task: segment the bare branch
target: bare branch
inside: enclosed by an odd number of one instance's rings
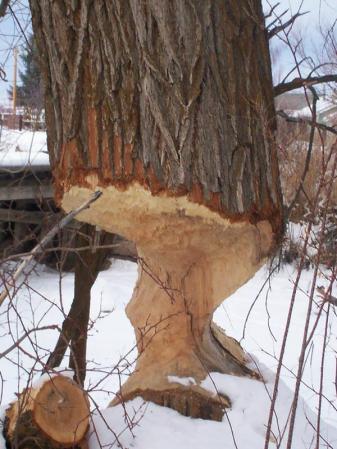
[[[270,39],[276,35],[280,32],[283,31],[290,26],[292,26],[297,19],[299,17],[304,15],[308,13],[308,11],[301,13],[299,12],[292,16],[289,20],[284,23],[279,24],[281,25],[276,26],[270,30],[268,32],[268,39]]]
[[[324,243],[324,231],[327,221],[327,212],[329,204],[332,198],[332,193],[337,166],[337,152],[336,154],[337,141],[331,146],[330,155],[334,152],[334,158],[333,165],[331,168],[331,174],[329,177],[325,201],[325,207],[322,218],[320,231],[319,232],[317,254],[317,263],[312,277],[308,304],[302,340],[302,345],[297,367],[296,380],[289,424],[287,444],[286,448],[291,449],[293,440],[295,422],[299,399],[299,395],[302,375],[305,364],[306,349],[309,343],[308,336],[309,334],[314,293],[318,276],[319,265],[322,254]],[[315,200],[318,205],[320,189],[326,181],[322,177]]]
[[[285,83],[281,83],[274,87],[274,98],[284,93],[303,87],[307,87],[319,84],[331,82],[337,82],[337,74],[330,74],[328,75],[319,76],[315,77],[301,78],[301,77],[293,79],[292,81]]]
[[[37,246],[33,249],[28,257],[23,260],[19,266],[11,279],[11,285],[6,285],[6,282],[4,280],[5,286],[3,291],[0,295],[0,306],[4,301],[8,295],[9,291],[13,286],[13,284],[23,271],[31,262],[35,256],[43,251],[46,244],[63,228],[72,221],[75,216],[76,216],[85,209],[89,208],[91,204],[95,201],[102,195],[102,191],[97,191],[86,201],[79,207],[75,209],[68,214],[58,223],[50,230]]]
[[[303,170],[298,187],[292,200],[287,210],[287,217],[289,217],[291,212],[299,197],[301,191],[303,187],[305,179],[309,169],[311,157],[314,141],[315,132],[316,128],[317,110],[317,102],[319,98],[314,88],[312,86],[310,89],[313,95],[312,115],[310,135],[309,140],[307,153]]]
[[[12,15],[20,30],[24,38],[29,49],[32,50],[32,48],[23,28],[22,28],[21,24],[14,11],[10,5],[9,3],[8,6],[8,7]]]
[[[278,116],[282,117],[283,118],[288,122],[293,123],[297,123],[306,124],[322,130],[322,131],[326,131],[331,133],[335,135],[337,135],[337,129],[331,126],[326,125],[322,123],[316,122],[313,121],[313,120],[301,117],[294,117],[289,115],[285,112],[282,110],[280,110],[276,112]]]
[[[284,10],[281,14],[276,16],[276,17],[268,26],[269,28],[273,26],[276,22],[281,22],[281,18],[288,13],[289,9]]]
[[[0,79],[5,82],[7,82],[8,81],[6,77],[6,73],[0,66]]]
[[[286,80],[294,71],[298,70],[301,64],[307,60],[308,60],[308,57],[305,57],[296,63],[296,64],[284,77],[280,84],[284,84]]]
[[[4,357],[10,353],[13,350],[19,346],[22,342],[24,340],[32,333],[39,332],[37,331],[52,330],[57,330],[60,328],[56,325],[51,325],[47,326],[44,326],[30,329],[23,335],[15,341],[15,343],[4,351],[0,353],[0,359]]]
[[[266,19],[272,16],[272,15],[274,11],[280,4],[280,2],[277,3],[271,7],[271,8],[268,14],[265,15],[265,19]]]

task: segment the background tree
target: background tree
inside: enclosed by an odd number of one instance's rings
[[[255,376],[245,365],[245,358],[241,347],[212,324],[213,310],[228,296],[251,277],[275,247],[282,233],[282,209],[274,134],[275,120],[268,39],[260,0],[173,1],[165,2],[150,0],[143,2],[114,1],[62,3],[45,0],[30,0],[33,24],[44,79],[49,151],[53,169],[57,199],[65,210],[71,209],[98,188],[104,193],[90,210],[81,215],[83,220],[136,241],[140,256],[139,280],[127,312],[135,328],[139,353],[137,369],[122,389],[122,398],[127,399],[140,395],[155,402],[173,407],[185,414],[221,419],[223,407],[229,405],[228,397],[214,398],[200,385],[210,371]],[[196,384],[188,387],[169,380],[169,375],[194,377]]]
[[[43,107],[42,79],[37,59],[38,58],[37,49],[33,34],[31,34],[22,51],[20,57],[22,63],[23,69],[19,71],[20,85],[17,86],[17,105],[24,107],[28,115],[33,113],[39,115]],[[13,96],[13,86],[7,91],[11,100]]]

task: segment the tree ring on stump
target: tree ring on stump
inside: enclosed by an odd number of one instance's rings
[[[88,430],[90,410],[89,402],[85,394],[77,384],[69,378],[57,375],[44,382],[39,387],[29,388],[20,394],[18,401],[12,404],[6,413],[6,419],[5,432],[7,441],[10,447],[21,447],[21,442],[26,441],[24,448],[61,448],[76,447],[83,440]]]
[[[44,383],[35,399],[37,405],[34,409],[33,417],[39,428],[47,434],[50,438],[59,443],[64,445],[71,444],[75,441],[83,438],[88,428],[89,408],[88,402],[81,389],[68,378],[60,376],[56,376],[48,382]]]

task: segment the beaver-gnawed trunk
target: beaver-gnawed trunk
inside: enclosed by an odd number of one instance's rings
[[[282,232],[282,209],[274,134],[275,120],[269,51],[260,0],[192,0],[188,2],[176,0],[54,2],[50,0],[30,0],[34,31],[41,58],[41,68],[44,76],[49,150],[52,163],[58,201],[66,211],[75,207],[97,188],[103,191],[101,199],[81,215],[81,219],[109,231],[118,233],[136,242],[140,254],[139,279],[127,312],[135,328],[140,355],[135,372],[122,389],[121,396],[130,398],[138,394],[193,416],[201,415],[202,396],[208,404],[209,396],[199,385],[210,370],[241,375],[253,375],[245,366],[242,350],[225,336],[221,345],[211,329],[212,313],[219,304],[253,275],[276,244]],[[190,385],[182,385],[178,377],[191,377]],[[218,399],[215,407],[228,404],[228,399]]]

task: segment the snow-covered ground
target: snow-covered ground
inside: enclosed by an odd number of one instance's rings
[[[243,346],[252,356],[252,363],[257,363],[266,383],[214,373],[210,375],[220,391],[230,396],[233,405],[221,423],[183,417],[174,411],[137,399],[127,404],[127,416],[123,407],[106,408],[118,389],[120,382],[132,369],[130,365],[136,356],[134,332],[125,314],[125,307],[129,300],[137,277],[137,266],[129,262],[113,261],[110,269],[101,273],[93,288],[91,317],[92,323],[88,345],[88,369],[87,384],[94,412],[89,445],[90,449],[117,447],[116,436],[124,448],[149,449],[206,449],[262,449],[270,402],[269,395],[272,390],[275,371],[296,271],[292,265],[284,266],[264,288],[249,317],[242,337],[247,314],[268,273],[267,267],[262,268],[253,279],[222,304],[215,314],[215,319],[228,333],[241,341]],[[4,351],[29,329],[60,323],[72,300],[73,274],[62,274],[38,265],[13,301],[13,307],[6,301],[0,311],[0,352]],[[42,365],[57,339],[57,330],[41,330],[32,334],[22,342],[21,349],[16,348],[0,360],[1,383],[0,388],[1,403],[5,405],[14,398],[15,393],[22,390],[30,379],[39,375]],[[283,443],[275,445],[272,438],[269,448],[286,448],[287,430],[284,433],[293,396],[294,373],[296,369],[308,301],[307,295],[313,274],[310,270],[303,272],[295,305],[293,322],[291,326],[278,398],[273,428],[274,437]],[[324,311],[319,322],[315,336],[309,349],[301,392],[304,401],[300,399],[292,449],[316,448],[315,433],[318,396],[315,392],[319,390],[322,345],[326,315]],[[336,375],[337,325],[334,311],[329,320],[329,333],[324,370],[324,395],[330,402],[323,400],[321,433],[326,442],[322,438],[320,447],[337,448]],[[213,384],[209,378],[204,381],[205,387],[212,389]],[[327,285],[323,272],[317,283]],[[316,305],[312,315],[312,325],[317,316]]]
[[[32,165],[35,166],[49,166],[49,158],[47,150],[46,137],[46,132],[42,131],[35,131],[23,130],[21,131],[3,128],[0,134],[0,168],[5,167],[9,168],[14,167],[20,167]]]
[[[91,326],[88,343],[88,370],[86,387],[90,395],[93,412],[89,449],[116,447],[118,442],[125,448],[146,449],[206,449],[263,449],[271,395],[296,272],[294,265],[286,265],[266,283],[268,268],[262,268],[254,278],[224,302],[215,313],[214,319],[229,334],[239,340],[250,355],[254,369],[260,369],[266,383],[214,373],[204,381],[204,387],[212,390],[215,382],[218,391],[230,396],[233,405],[221,423],[183,417],[175,411],[136,399],[126,405],[127,414],[122,406],[106,408],[123,381],[132,370],[136,356],[134,331],[125,314],[125,307],[129,300],[137,277],[137,265],[128,262],[112,261],[111,268],[100,274],[92,290]],[[73,293],[73,274],[67,273],[62,275],[44,266],[36,266],[11,303],[7,299],[0,309],[0,405],[5,406],[34,378],[39,378],[43,366],[58,337],[58,331],[49,326],[60,325],[71,304]],[[317,415],[321,377],[323,371],[323,402],[321,406],[322,425],[320,447],[337,448],[337,357],[337,331],[336,312],[332,310],[327,324],[328,336],[325,350],[324,369],[321,368],[327,312],[322,312],[316,331],[307,351],[306,366],[303,374],[292,449],[318,448],[316,442]],[[277,403],[270,449],[285,448],[287,443],[287,425],[292,399],[295,379],[313,273],[311,269],[302,273],[287,343]],[[44,132],[17,131],[2,129],[0,139],[0,167],[15,168],[30,165],[47,167],[49,163]],[[305,229],[297,225],[292,227],[290,234],[295,241],[302,240]],[[20,337],[31,329],[38,329],[22,341],[19,348],[14,345]],[[316,284],[327,286],[326,273],[322,271]],[[314,326],[319,308],[314,306],[310,326]],[[193,383],[193,378],[181,379],[171,378],[174,382]],[[307,252],[312,256],[316,253],[313,247]],[[13,350],[4,356],[5,351],[13,345]],[[0,449],[4,449],[3,441],[0,434]],[[311,240],[316,240],[314,227]],[[14,268],[14,263],[6,268]]]

